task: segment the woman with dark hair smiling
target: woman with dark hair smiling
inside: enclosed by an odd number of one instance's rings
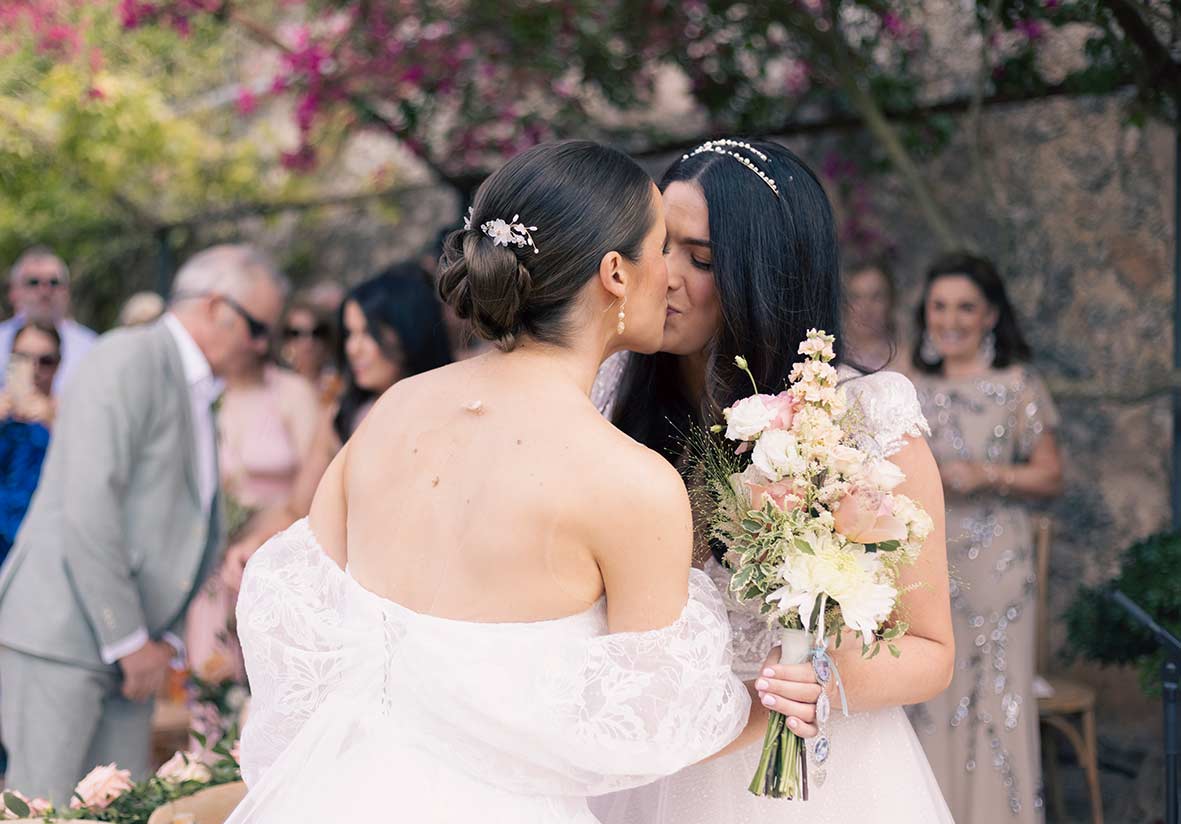
[[[955,572],[950,591],[959,659],[949,691],[912,711],[912,718],[958,824],[1029,823],[1041,821],[1040,750],[1035,682],[1035,557],[1027,502],[1059,495],[1062,487],[1061,462],[1055,436],[1059,418],[1043,382],[1028,364],[1031,354],[1000,276],[990,260],[960,252],[942,257],[930,265],[917,315],[913,362],[919,398],[932,427],[931,445],[946,486],[949,555]]]
[[[259,514],[244,537],[228,549],[222,577],[236,589],[245,562],[263,541],[308,513],[315,490],[328,465],[381,395],[401,379],[435,369],[452,361],[439,303],[424,271],[414,262],[395,263],[375,277],[358,284],[348,292],[341,307],[337,351],[343,387],[335,403],[324,413],[286,504]]]
[[[736,355],[744,357],[761,393],[784,389],[809,328],[822,328],[840,338],[841,289],[836,232],[829,201],[814,173],[788,149],[769,141],[717,140],[704,144],[673,163],[661,182],[668,233],[669,304],[661,352],[651,355],[628,354],[617,379],[605,372],[600,379],[599,403],[619,428],[666,457],[693,486],[698,473],[685,434],[719,421],[722,410],[751,393],[751,381],[735,364]],[[930,698],[944,689],[951,675],[952,640],[939,475],[921,432],[926,428],[910,381],[895,372],[864,375],[845,365],[839,371],[850,398],[860,410],[863,439],[906,473],[901,490],[931,514],[936,524],[916,564],[903,573],[909,631],[902,639],[900,657],[862,658],[860,641],[849,638],[835,653],[852,716],[832,716],[832,750],[811,748],[809,772],[827,771],[826,782],[811,781],[809,802],[790,806],[750,794],[746,789],[761,754],[757,744],[689,768],[656,783],[598,801],[595,810],[604,824],[734,824],[848,822],[951,822],[949,813],[901,706]],[[793,729],[815,718],[815,704],[821,691],[811,664],[763,666],[775,637],[756,603],[739,603],[729,593],[729,559],[699,536],[693,561],[710,575],[727,599],[735,649],[734,671],[761,697],[763,706],[786,714]],[[831,705],[842,706],[829,683]],[[708,519],[708,513],[696,511],[698,524]]]

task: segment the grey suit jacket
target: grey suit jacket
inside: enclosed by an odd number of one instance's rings
[[[80,365],[61,400],[40,482],[9,558],[0,570],[0,644],[34,655],[105,670],[99,650],[145,628],[152,639],[181,626],[186,607],[214,563],[223,538],[217,499],[211,512],[204,511],[200,499],[190,397],[179,350],[168,328],[159,323],[147,328],[114,331],[102,337]]]

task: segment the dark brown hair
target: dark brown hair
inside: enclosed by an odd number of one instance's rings
[[[588,140],[538,145],[511,159],[480,186],[474,199],[469,228],[453,232],[445,241],[438,293],[462,318],[470,321],[476,334],[506,351],[512,349],[522,335],[561,346],[567,338],[566,318],[573,300],[597,271],[603,256],[614,250],[632,262],[638,259],[644,238],[654,221],[653,184],[647,174],[624,153]],[[528,225],[535,246],[497,245],[480,227],[496,219]]]
[[[915,339],[912,351],[912,362],[916,369],[928,374],[942,374],[943,368],[942,360],[932,363],[925,362],[921,356],[923,341],[927,331],[926,316],[926,304],[933,282],[942,277],[965,276],[978,287],[987,301],[998,312],[998,321],[993,330],[995,337],[995,354],[992,365],[996,368],[1004,368],[1015,363],[1029,361],[1033,354],[1022,333],[1003,281],[992,262],[986,258],[964,252],[956,252],[940,256],[929,266],[922,294],[916,310]]]

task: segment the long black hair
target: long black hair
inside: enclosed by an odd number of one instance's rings
[[[1004,368],[1014,364],[1031,360],[1032,351],[1020,328],[1015,311],[1008,297],[1004,283],[992,262],[986,258],[964,252],[955,252],[938,257],[928,268],[921,298],[916,308],[915,339],[913,347],[912,362],[916,369],[929,374],[941,374],[943,370],[942,358],[930,363],[923,359],[923,345],[927,332],[926,305],[932,285],[940,277],[963,276],[972,281],[982,293],[989,304],[997,311],[998,319],[993,331],[995,338],[995,354],[991,365],[995,368]]]
[[[367,329],[387,358],[398,361],[401,377],[408,377],[451,363],[452,357],[439,304],[427,274],[418,263],[407,261],[392,265],[376,276],[353,287],[345,296],[338,319],[338,327],[342,330],[337,347],[337,357],[344,385],[333,427],[342,441],[347,440],[357,423],[358,411],[378,394],[359,386],[345,353],[344,310],[348,303],[355,302],[365,318]]]
[[[741,148],[727,147],[747,159],[777,183],[777,194],[755,172],[732,156],[707,151],[674,161],[659,184],[662,192],[674,181],[699,185],[707,203],[714,281],[721,305],[722,323],[711,347],[704,398],[689,398],[674,354],[631,355],[623,376],[613,414],[615,424],[631,436],[678,464],[684,451],[683,436],[692,426],[714,421],[723,409],[751,392],[750,380],[734,364],[735,355],[744,356],[762,392],[778,392],[786,386],[799,346],[810,328],[820,328],[840,339],[841,283],[836,229],[830,203],[817,177],[794,153],[774,142],[747,140],[757,153]]]

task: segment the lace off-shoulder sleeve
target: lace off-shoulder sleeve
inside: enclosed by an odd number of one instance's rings
[[[748,720],[750,700],[744,685],[731,672],[730,630],[722,597],[704,572],[691,571],[688,599],[678,619],[667,627],[645,632],[607,634],[605,600],[583,613],[532,623],[474,623],[419,614],[368,591],[325,556],[303,520],[262,547],[247,566],[238,603],[239,631],[254,696],[242,740],[241,763],[253,810],[263,810],[290,786],[326,786],[327,775],[348,786],[357,770],[381,772],[380,787],[411,808],[438,803],[438,780],[459,788],[474,782],[516,795],[571,799],[642,785],[707,757],[734,739]]]
[[[853,416],[853,427],[862,448],[882,457],[890,457],[904,446],[907,437],[918,437],[930,434],[930,429],[920,406],[914,385],[908,378],[897,372],[884,371],[862,376],[850,371],[842,376]]]

